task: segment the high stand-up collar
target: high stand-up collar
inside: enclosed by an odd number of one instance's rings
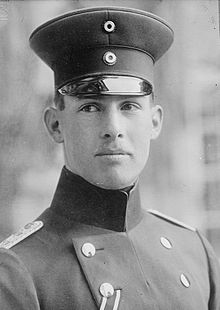
[[[71,221],[99,227],[106,229],[117,231],[125,231],[131,229],[139,223],[142,217],[142,211],[140,205],[140,201],[139,192],[137,184],[128,193],[121,190],[107,190],[96,186],[88,182],[78,175],[74,174],[64,167],[62,170],[56,191],[51,206],[51,210],[60,215],[65,217]]]

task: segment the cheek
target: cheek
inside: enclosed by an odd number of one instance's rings
[[[88,125],[85,125],[80,122],[75,121],[75,122],[69,125],[65,131],[65,142],[68,147],[69,150],[74,154],[80,154],[83,158],[86,154],[87,151],[89,154],[89,151],[95,143],[94,139],[95,131],[92,127],[87,124]]]
[[[151,138],[152,132],[152,124],[150,120],[145,118],[140,120],[139,121],[135,127],[133,127],[132,134],[131,132],[133,142],[139,150],[140,149],[145,149],[149,146]]]
[[[142,170],[146,164],[147,161],[149,156],[151,137],[151,133],[152,127],[150,122],[140,122],[138,126],[136,127],[132,137],[133,141],[133,145],[135,152],[135,162],[136,168],[142,171]]]

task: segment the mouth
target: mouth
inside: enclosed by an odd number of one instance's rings
[[[127,158],[132,155],[128,152],[121,149],[108,149],[106,150],[102,150],[96,153],[95,156],[100,158],[112,161],[119,161]]]
[[[99,152],[96,153],[95,156],[126,156],[131,155],[130,153],[120,149],[115,149],[113,150],[109,149],[107,150],[103,150]]]

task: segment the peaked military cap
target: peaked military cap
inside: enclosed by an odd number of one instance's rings
[[[137,95],[150,94],[153,86],[153,65],[168,49],[172,43],[173,39],[173,32],[171,28],[164,20],[153,14],[143,11],[135,9],[116,7],[94,7],[73,11],[57,17],[45,23],[37,28],[30,36],[30,46],[41,59],[54,71],[55,81],[55,89],[64,95],[85,94],[133,94]]]

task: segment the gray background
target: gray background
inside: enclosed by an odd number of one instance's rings
[[[33,29],[50,18],[76,8],[103,5],[112,5],[134,7],[152,12],[167,20],[172,26],[175,32],[175,42],[167,54],[160,59],[155,67],[156,91],[156,103],[161,104],[165,112],[163,131],[158,140],[153,142],[149,162],[141,177],[141,196],[144,208],[154,208],[200,229],[209,239],[220,257],[219,237],[220,233],[220,207],[219,203],[220,181],[220,91],[219,84],[220,62],[220,45],[218,19],[218,2],[214,0],[179,0],[100,1],[0,1],[0,178],[0,238],[3,238],[40,214],[50,203],[63,164],[62,147],[53,143],[46,133],[42,120],[42,114],[45,107],[51,104],[53,99],[53,74],[33,53],[28,46],[28,38]]]

